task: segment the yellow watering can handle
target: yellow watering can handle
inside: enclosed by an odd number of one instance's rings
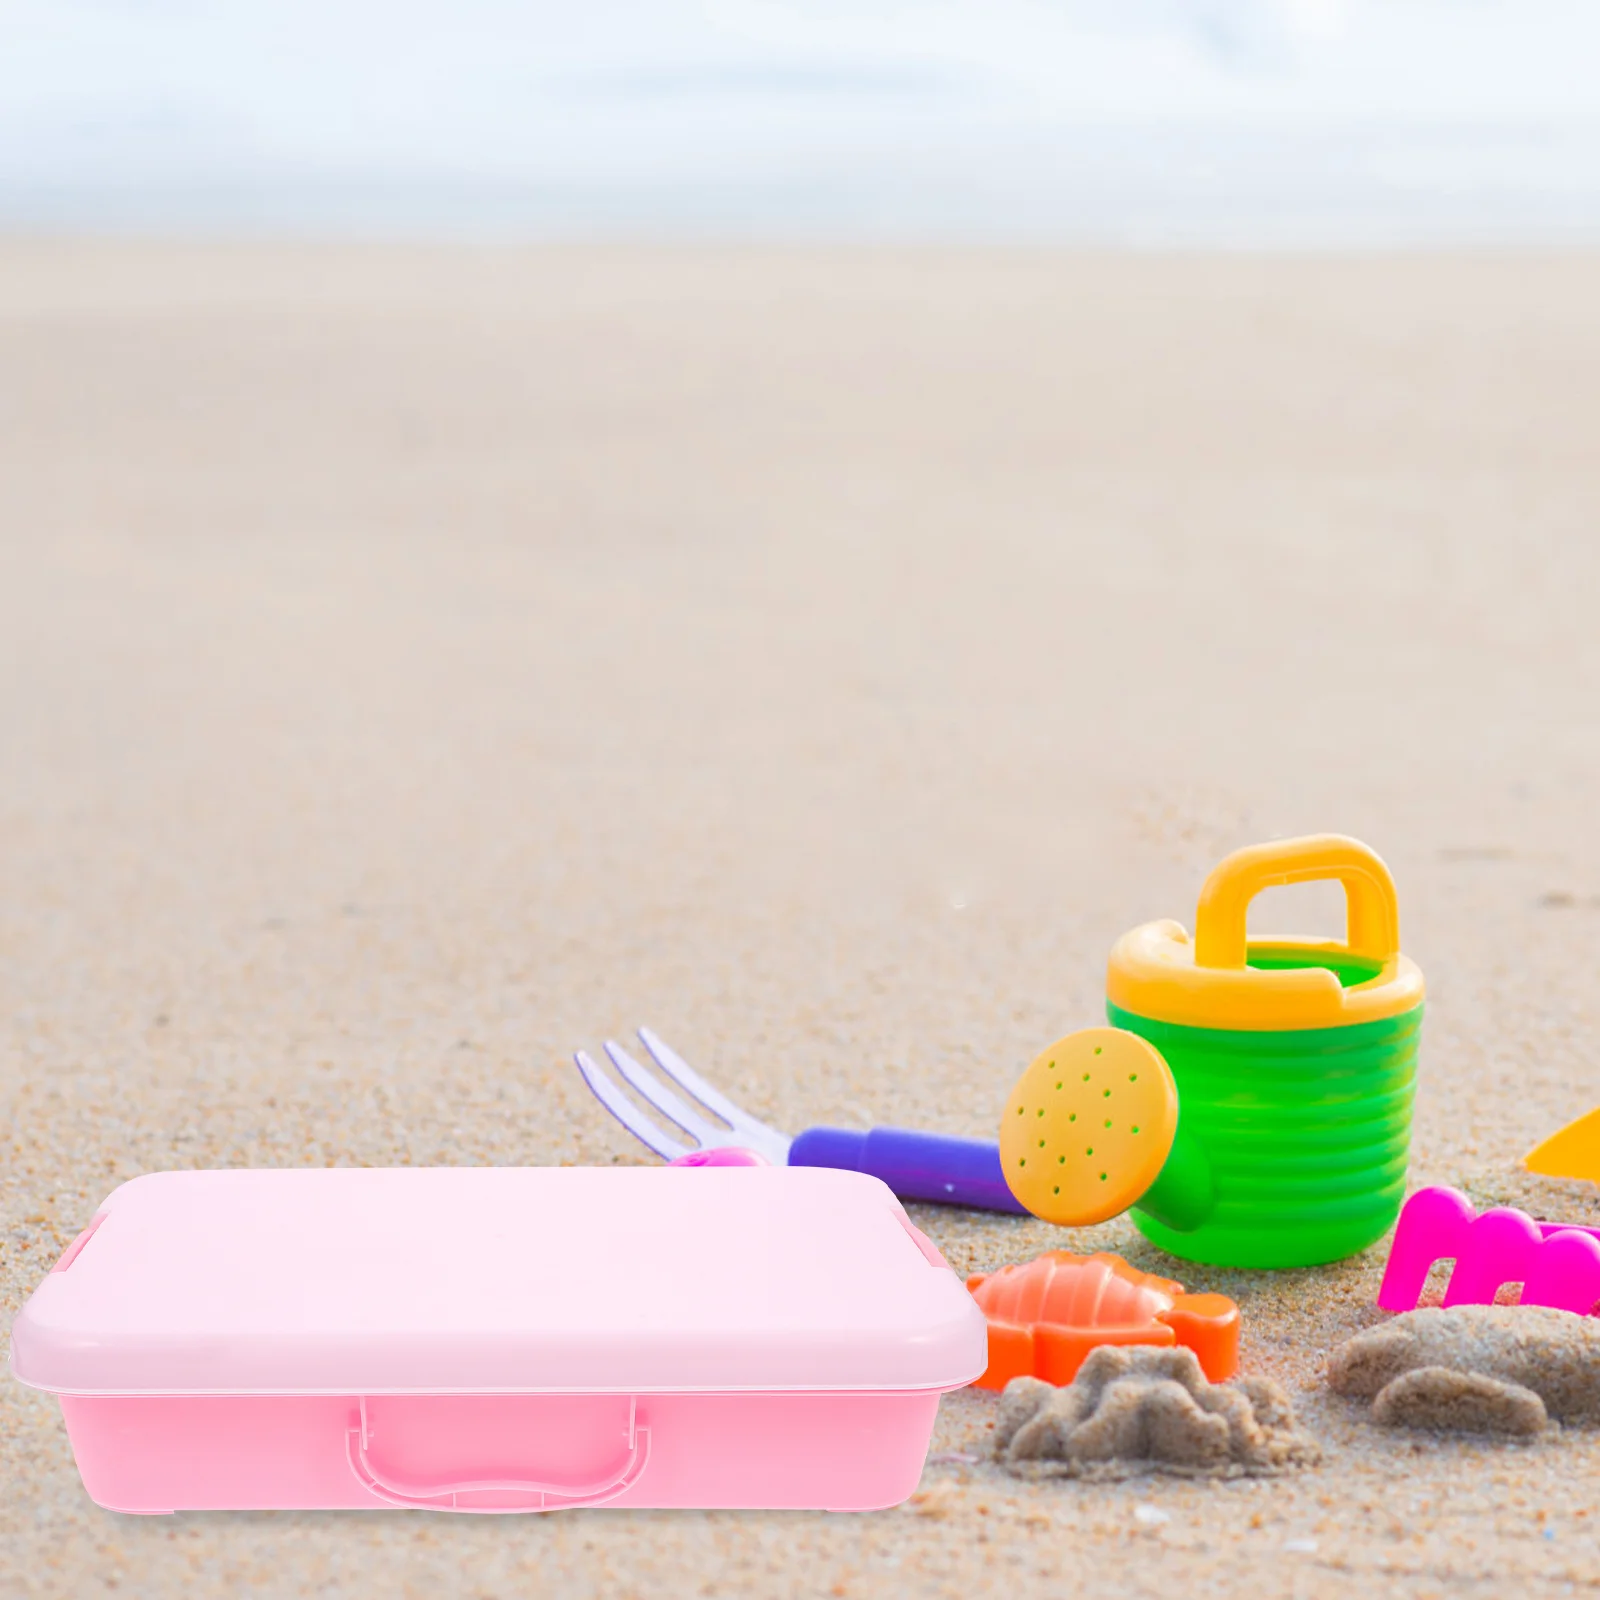
[[[1345,887],[1347,903],[1347,948],[1354,955],[1385,963],[1399,952],[1398,902],[1392,876],[1382,859],[1365,844],[1345,836],[1326,834],[1273,842],[1241,849],[1225,859],[1210,874],[1203,887],[1197,912],[1193,959],[1198,967],[1242,969],[1247,965],[1246,921],[1249,905],[1258,893],[1269,887],[1308,881],[1337,880]]]

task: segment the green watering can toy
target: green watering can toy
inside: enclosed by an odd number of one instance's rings
[[[1145,924],[1121,938],[1109,957],[1107,1010],[1112,1026],[1070,1034],[1036,1057],[1012,1091],[999,1129],[1002,1167],[1016,1200],[1039,1217],[1066,1226],[1088,1226],[1130,1209],[1140,1232],[1171,1255],[1211,1265],[1254,1268],[1304,1267],[1343,1258],[1371,1245],[1394,1223],[1403,1197],[1424,993],[1422,973],[1399,949],[1397,897],[1389,869],[1372,850],[1350,837],[1321,835],[1244,848],[1215,867],[1201,891],[1193,939],[1173,920]],[[1246,939],[1247,907],[1268,886],[1337,879],[1347,892],[1347,939]]]

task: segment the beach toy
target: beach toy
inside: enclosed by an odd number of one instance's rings
[[[1600,1228],[1539,1221],[1514,1208],[1498,1207],[1479,1214],[1465,1194],[1443,1186],[1421,1189],[1404,1204],[1376,1303],[1392,1312],[1408,1312],[1417,1306],[1431,1268],[1442,1259],[1456,1262],[1442,1301],[1444,1307],[1493,1303],[1502,1285],[1521,1283],[1520,1305],[1543,1306],[1587,1315],[1600,1307]]]
[[[1218,1383],[1238,1372],[1239,1307],[1221,1294],[1187,1294],[1181,1283],[1138,1271],[1117,1255],[1098,1253],[1087,1257],[1055,1250],[1028,1262],[969,1277],[966,1284],[988,1320],[989,1364],[977,1385],[1001,1391],[1012,1378],[1028,1376],[1058,1385],[1072,1382],[1090,1351],[1102,1345],[1184,1346],[1194,1351],[1207,1378]]]
[[[967,1385],[986,1364],[986,1322],[961,1282],[883,1184],[856,1173],[763,1166],[703,1169],[545,1167],[330,1168],[163,1172],[120,1185],[18,1313],[9,1333],[13,1375],[59,1397],[75,1460],[90,1497],[119,1513],[300,1509],[512,1513],[587,1507],[871,1510],[900,1503],[918,1487],[942,1394]]]
[[[696,1168],[717,1167],[764,1166],[772,1164],[755,1151],[740,1147],[728,1146],[691,1151],[668,1162],[668,1166]]]
[[[1132,1032],[1098,1027],[1067,1036],[1036,1058],[1015,1085],[1001,1118],[999,1146],[1002,1165],[1014,1194],[1035,1215],[1058,1224],[1080,1226],[1105,1220],[1128,1209],[1157,1182],[1171,1153],[1179,1122],[1178,1097],[1172,1074],[1157,1050]]]
[[[623,1082],[679,1130],[682,1136],[668,1130],[623,1094],[621,1087],[583,1050],[574,1059],[588,1087],[607,1110],[646,1147],[670,1162],[732,1146],[754,1150],[774,1166],[823,1167],[862,1172],[881,1179],[902,1199],[937,1202],[1015,1214],[1026,1212],[1002,1175],[999,1148],[991,1141],[878,1126],[866,1132],[817,1126],[791,1137],[748,1115],[702,1077],[649,1028],[639,1028],[639,1037],[661,1076],[654,1074],[613,1041],[605,1042],[605,1053]]]
[[[1539,1143],[1524,1159],[1523,1166],[1531,1172],[1550,1177],[1577,1179],[1600,1183],[1600,1106]]]
[[[1001,1120],[1002,1169],[1017,1198],[1038,1215],[1063,1225],[1087,1225],[1129,1208],[1143,1235],[1173,1255],[1208,1264],[1263,1268],[1308,1266],[1352,1255],[1378,1239],[1394,1221],[1403,1193],[1423,996],[1422,974],[1399,950],[1397,902],[1391,876],[1380,858],[1356,840],[1325,834],[1239,850],[1214,869],[1202,889],[1193,941],[1176,921],[1151,922],[1121,938],[1108,966],[1108,1014],[1115,1027],[1070,1035],[1041,1052],[1013,1091]],[[1347,939],[1246,939],[1246,914],[1253,897],[1269,886],[1321,879],[1339,880],[1347,897]]]

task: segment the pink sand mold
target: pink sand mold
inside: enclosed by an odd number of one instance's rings
[[[12,1329],[11,1366],[18,1380],[58,1395],[83,1484],[98,1504],[119,1511],[406,1508],[497,1513],[580,1506],[877,1509],[902,1501],[918,1484],[941,1393],[968,1384],[986,1365],[987,1324],[968,1292],[878,1179],[830,1169],[713,1165],[700,1170],[555,1168],[319,1169],[148,1174],[118,1188],[21,1310]]]
[[[1491,1304],[1502,1285],[1522,1283],[1521,1302],[1591,1315],[1600,1303],[1600,1228],[1539,1221],[1514,1208],[1497,1207],[1480,1214],[1461,1191],[1442,1186],[1421,1189],[1407,1201],[1401,1213],[1377,1303],[1393,1313],[1416,1309],[1430,1270],[1437,1262],[1453,1259],[1455,1264],[1442,1305]]]

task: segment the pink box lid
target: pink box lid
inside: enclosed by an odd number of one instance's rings
[[[259,1394],[558,1391],[853,1390],[949,1389],[972,1381],[987,1365],[986,1324],[973,1299],[878,1179],[824,1168],[662,1168],[248,1169],[147,1174],[119,1187],[16,1317],[10,1350],[13,1375],[33,1387],[68,1394]]]

